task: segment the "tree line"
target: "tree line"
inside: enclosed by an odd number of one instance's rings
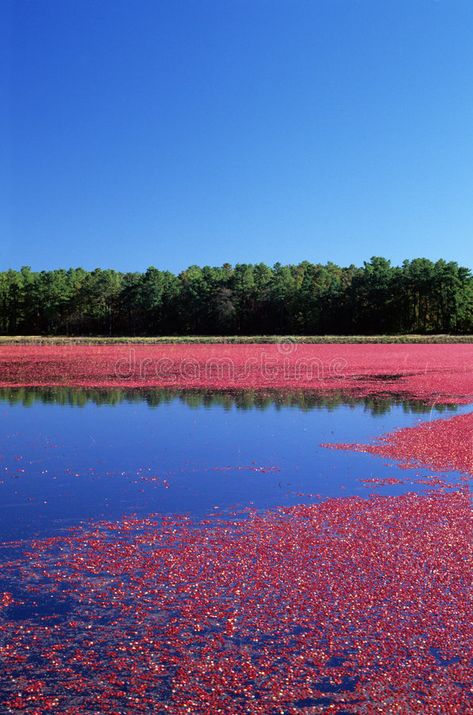
[[[35,272],[28,267],[0,272],[0,333],[6,335],[80,335],[127,336],[190,335],[360,335],[408,333],[431,333],[467,334],[473,332],[473,278],[470,269],[442,260],[434,262],[424,258],[404,261],[400,267],[381,257],[374,257],[360,266],[341,267],[333,263],[317,264],[304,261],[296,265],[226,264],[220,267],[191,266],[177,275],[151,267],[140,273],[98,269],[92,271],[76,268]]]

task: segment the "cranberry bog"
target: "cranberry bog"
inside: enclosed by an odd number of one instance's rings
[[[133,713],[284,715],[392,713],[472,713],[472,605],[473,527],[470,486],[473,475],[473,345],[300,345],[287,340],[275,345],[5,345],[0,347],[0,712],[9,715],[127,715]]]
[[[0,387],[68,386],[79,387],[151,387],[204,388],[216,390],[243,389],[271,389],[343,390],[358,396],[378,394],[397,395],[434,402],[467,402],[473,395],[473,344],[421,345],[350,345],[345,344],[307,345],[294,343],[290,339],[278,344],[236,345],[69,345],[5,345],[0,347]]]

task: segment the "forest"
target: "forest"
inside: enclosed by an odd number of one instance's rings
[[[226,264],[220,267],[191,266],[177,275],[151,266],[145,272],[121,272],[110,269],[85,270],[81,268],[60,269],[36,272],[27,267],[0,272],[0,334],[6,335],[123,336],[250,335],[336,335],[415,334],[468,334],[473,332],[473,279],[470,269],[444,260],[433,262],[424,258],[404,261],[400,267],[381,257],[374,257],[360,266],[341,267],[333,263],[317,264],[304,261],[296,265]]]

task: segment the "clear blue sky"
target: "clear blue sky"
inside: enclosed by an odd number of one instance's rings
[[[345,265],[383,254],[397,263],[407,256],[445,257],[473,267],[473,0],[3,0],[0,7],[1,90],[0,268],[30,265],[35,269],[76,266],[141,270],[151,264],[176,271],[194,263],[334,261]]]

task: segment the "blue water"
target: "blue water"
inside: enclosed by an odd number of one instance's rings
[[[374,477],[396,477],[407,480],[433,474],[432,470],[403,470],[379,457],[367,454],[321,448],[325,442],[369,442],[385,432],[446,415],[444,411],[395,402],[344,404],[343,399],[325,401],[274,395],[265,398],[240,396],[222,398],[217,395],[172,395],[152,394],[128,396],[111,392],[37,395],[34,391],[0,396],[0,541],[52,535],[88,519],[117,519],[125,514],[188,513],[196,517],[251,505],[260,509],[313,501],[320,497],[357,495],[366,496],[374,491],[373,485],[365,485],[359,480]],[[406,484],[376,488],[381,494],[423,489],[420,485]],[[458,413],[472,410],[468,406],[454,409]]]

